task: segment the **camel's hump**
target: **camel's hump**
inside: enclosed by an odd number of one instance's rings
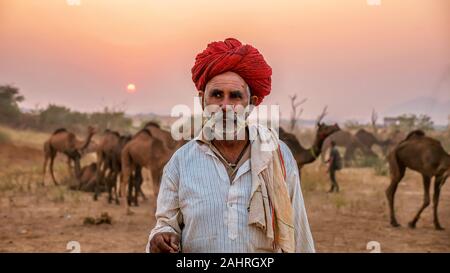
[[[144,126],[144,128],[149,127],[155,127],[160,129],[160,125],[157,123],[153,121],[151,121],[147,122]]]
[[[423,137],[425,136],[425,132],[421,130],[413,130],[415,131],[411,131],[406,137],[405,140],[408,140],[412,138],[413,137]]]
[[[60,128],[56,129],[53,133],[53,134],[57,134],[63,132],[67,132],[67,129],[63,128]]]

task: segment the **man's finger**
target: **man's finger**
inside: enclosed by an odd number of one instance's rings
[[[164,242],[172,248],[171,252],[178,252],[178,235],[177,235],[173,233],[166,233],[168,234],[163,234]]]
[[[179,236],[175,234],[172,234],[170,237],[170,244],[175,251],[178,252],[179,250]]]
[[[156,244],[160,251],[163,252],[170,252],[172,251],[172,247],[167,243],[163,235],[162,236],[158,236]]]

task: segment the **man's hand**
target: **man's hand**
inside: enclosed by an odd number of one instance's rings
[[[161,233],[156,233],[153,237],[150,242],[150,252],[153,253],[175,253],[179,252],[179,248],[178,246],[180,241],[180,237],[178,234],[171,232],[159,232]]]

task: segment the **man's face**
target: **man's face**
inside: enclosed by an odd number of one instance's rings
[[[209,81],[206,86],[204,91],[200,91],[200,95],[202,102],[202,106],[205,111],[205,107],[207,107],[209,112],[216,112],[221,110],[223,114],[223,127],[229,129],[231,124],[236,125],[237,119],[236,115],[239,115],[250,104],[255,104],[258,98],[255,96],[250,96],[250,92],[247,83],[237,74],[233,72],[226,72],[216,76]],[[233,121],[230,120],[233,115],[234,117]],[[248,113],[243,117],[246,118]],[[225,124],[230,121],[229,125]]]
[[[204,90],[199,92],[203,102],[203,107],[210,105],[217,105],[221,107],[224,112],[227,106],[231,106],[234,108],[239,105],[245,107],[251,103],[255,104],[254,101],[257,97],[250,97],[248,86],[246,82],[237,74],[233,72],[225,72],[225,73],[217,75],[208,82]]]

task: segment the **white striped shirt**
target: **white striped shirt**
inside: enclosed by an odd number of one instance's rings
[[[240,167],[231,183],[225,167],[207,145],[202,145],[195,140],[192,140],[176,151],[164,169],[160,189],[157,201],[156,225],[150,233],[146,251],[149,252],[150,241],[157,232],[174,232],[181,235],[181,252],[201,252],[205,253],[224,252],[230,253],[235,252],[279,252],[281,250],[272,248],[272,242],[262,230],[252,225],[248,225],[248,209],[252,185],[249,159]],[[287,146],[280,141],[280,145],[286,168],[286,179],[294,213],[296,252],[315,252],[314,246],[301,191],[299,174],[296,162]],[[183,229],[179,225],[184,225]]]

